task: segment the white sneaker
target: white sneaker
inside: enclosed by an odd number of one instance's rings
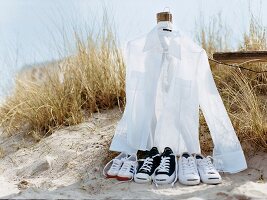
[[[198,171],[200,175],[201,180],[203,183],[210,184],[217,184],[221,183],[222,180],[220,175],[212,163],[211,158],[212,157],[208,156],[206,158],[202,155],[201,154],[197,154],[196,153],[195,158],[197,165]]]
[[[186,152],[185,152],[180,156],[179,161],[179,173],[178,171],[179,182],[185,185],[196,185],[200,183],[200,178],[198,173],[197,166],[195,160],[193,156]]]
[[[123,152],[121,153],[113,159],[107,163],[103,170],[103,175],[107,178],[117,178],[117,176],[121,167],[122,166],[124,161],[128,158],[128,154],[127,154]]]
[[[122,181],[127,181],[132,180],[136,170],[137,162],[137,156],[134,154],[133,154],[125,160],[117,175],[117,180]]]

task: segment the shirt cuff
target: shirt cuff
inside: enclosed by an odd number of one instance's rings
[[[128,145],[127,141],[125,136],[124,138],[124,136],[119,134],[115,134],[113,137],[109,150],[111,151],[124,152],[128,154],[136,154],[137,152],[137,150],[133,148],[129,145]]]
[[[239,150],[239,151],[223,153],[224,154],[217,155],[213,151],[213,163],[215,167],[219,172],[223,172],[236,173],[244,170],[247,169],[247,165],[246,160],[244,154],[242,150]]]

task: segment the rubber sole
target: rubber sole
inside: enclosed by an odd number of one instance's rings
[[[106,175],[106,178],[117,178],[116,174],[115,176],[110,175]]]
[[[162,181],[163,180],[159,180],[155,179],[155,182],[159,185],[167,184],[171,184],[174,180],[175,179],[171,180],[173,179]]]
[[[123,177],[117,176],[117,178],[116,176],[117,180],[122,181],[128,181],[132,179],[128,177]]]
[[[191,186],[200,184],[200,180],[190,181],[181,181],[179,178],[179,181],[181,184]]]
[[[216,185],[221,183],[223,181],[220,179],[210,179],[203,181],[202,179],[201,181],[206,184]]]
[[[172,183],[175,179],[175,174],[172,174],[172,178],[171,176],[170,178],[166,180],[165,178],[165,180],[159,179],[157,179],[157,176],[154,176],[154,178],[155,182],[159,185],[168,184]]]
[[[134,181],[137,183],[148,183],[152,181],[151,179],[141,179],[134,177]]]

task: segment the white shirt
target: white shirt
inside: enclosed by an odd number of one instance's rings
[[[115,151],[131,153],[135,153],[139,150],[148,150],[155,146],[161,151],[167,146],[173,149],[174,153],[178,155],[186,151],[193,153],[201,153],[199,139],[199,106],[202,111],[209,128],[214,144],[213,155],[215,167],[220,171],[235,173],[247,168],[247,164],[241,146],[215,84],[211,71],[205,50],[191,40],[179,31],[173,30],[171,32],[162,30],[165,27],[172,29],[172,23],[164,21],[159,23],[148,33],[128,42],[123,55],[126,67],[126,106],[122,117],[118,122],[110,148],[110,150]]]

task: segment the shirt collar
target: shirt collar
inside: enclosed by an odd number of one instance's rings
[[[160,21],[162,22],[158,22],[156,26],[146,35],[145,44],[143,50],[143,52],[150,51],[148,50],[155,49],[162,50],[162,48],[159,37],[159,31],[162,31],[161,34],[168,34],[171,36],[171,40],[175,38],[176,37],[181,35],[180,32],[173,29],[173,25],[171,22],[167,21]],[[170,29],[172,30],[171,32],[167,31],[166,31],[159,30],[164,28]]]
[[[158,22],[156,26],[147,34],[145,44],[143,50],[143,51],[147,51],[153,49],[151,48],[156,48],[158,47],[162,48],[160,43],[159,36],[159,31],[162,31],[161,34],[167,34],[171,35],[171,37],[172,39],[177,36],[180,36],[180,32],[173,29],[173,25],[171,22],[167,21],[161,21],[163,22]],[[173,32],[159,30],[164,28],[171,29],[172,31]]]

